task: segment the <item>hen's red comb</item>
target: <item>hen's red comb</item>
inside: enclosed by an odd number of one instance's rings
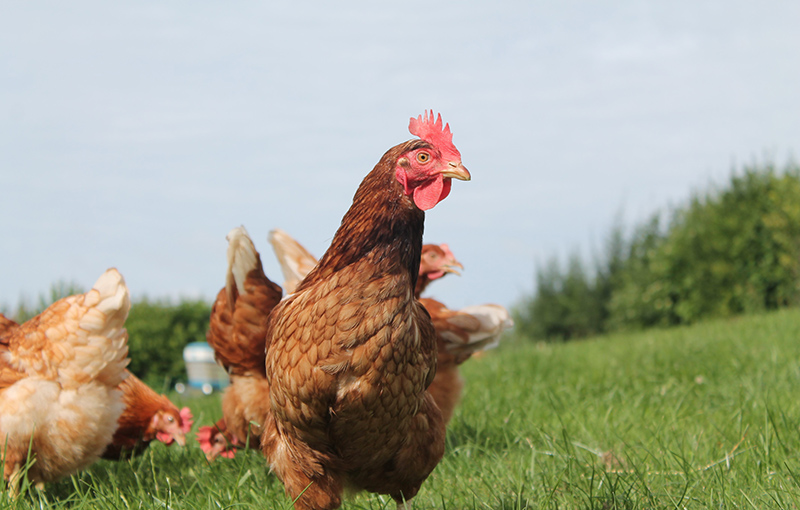
[[[451,258],[449,259],[455,260],[455,256],[454,255],[447,244],[443,243],[439,245],[440,247],[444,252],[446,257]]]
[[[181,428],[184,433],[188,433],[191,429],[193,425],[194,421],[193,420],[193,416],[191,410],[187,407],[183,407],[179,412],[181,420]]]
[[[460,157],[460,153],[455,147],[452,142],[452,134],[448,124],[443,125],[441,115],[439,113],[434,121],[434,112],[426,110],[423,118],[423,115],[410,119],[409,128],[410,133],[428,142],[437,147],[443,152],[450,152],[454,153]]]

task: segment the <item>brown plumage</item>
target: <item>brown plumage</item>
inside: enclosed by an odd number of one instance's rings
[[[103,459],[117,460],[142,453],[154,439],[169,445],[175,442],[182,446],[185,445],[185,435],[192,427],[192,416],[188,408],[178,409],[165,395],[157,393],[126,369],[127,377],[118,387],[122,392],[125,408],[117,423],[117,428],[110,443],[102,454]]]
[[[483,305],[468,307],[459,311],[450,310],[442,302],[429,298],[421,298],[420,302],[430,314],[437,334],[437,369],[435,378],[428,389],[442,413],[445,423],[449,423],[455,408],[460,400],[464,383],[457,367],[475,353],[496,346],[503,331],[511,327],[513,323],[507,310],[499,305]],[[447,245],[426,244],[422,247],[419,274],[415,290],[415,297],[419,298],[419,294],[426,289],[429,283],[449,273],[458,273],[457,268],[464,269]],[[275,230],[281,235],[270,238],[285,275],[290,273],[295,281],[301,281],[308,273],[290,268],[313,268],[317,262],[305,248],[283,231]],[[287,261],[286,257],[294,257],[293,261]]]
[[[265,344],[267,319],[271,310],[282,298],[282,289],[265,276],[259,255],[244,227],[237,227],[228,234],[228,268],[225,287],[219,293],[212,309],[207,340],[214,350],[217,361],[229,372],[231,384],[226,388],[222,402],[224,426],[210,431],[203,427],[198,437],[210,460],[220,452],[205,441],[222,444],[216,434],[222,434],[230,444],[244,444],[257,449],[260,444],[261,429],[255,425],[263,423],[269,410],[268,394],[269,387],[265,378]]]
[[[436,361],[435,333],[429,315],[413,296],[420,263],[424,213],[449,193],[451,178],[470,179],[450,138],[449,128],[426,118],[412,119],[410,130],[421,137],[390,149],[360,185],[327,253],[292,294],[274,308],[268,325],[266,365],[272,411],[268,417],[261,443],[265,454],[298,509],[337,509],[345,487],[390,495],[399,504],[413,497],[444,454],[444,421],[427,388],[434,376]]]
[[[122,394],[117,388],[125,376],[125,367],[128,363],[127,334],[124,325],[130,306],[128,290],[120,274],[112,268],[100,277],[89,292],[60,299],[39,315],[19,326],[12,325],[0,339],[0,444],[4,445],[4,477],[12,494],[16,493],[22,469],[28,457],[29,448],[36,460],[26,473],[32,483],[39,485],[73,473],[88,466],[97,460],[111,439],[123,409]]]

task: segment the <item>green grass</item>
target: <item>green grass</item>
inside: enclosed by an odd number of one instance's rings
[[[620,335],[558,345],[535,345],[518,339],[462,366],[467,390],[449,428],[446,455],[414,500],[415,508],[462,509],[591,508],[595,509],[706,508],[798,508],[800,504],[800,410],[795,391],[800,381],[800,310],[702,324],[695,327]],[[13,503],[0,496],[1,508],[134,508],[138,509],[291,508],[280,483],[268,473],[263,459],[254,452],[208,465],[194,443],[188,448],[157,446],[133,462],[100,462],[81,474],[48,486],[44,494],[34,490]],[[343,509],[395,509],[390,499],[367,493],[348,498]],[[217,397],[188,400],[199,423],[211,423],[219,414]]]

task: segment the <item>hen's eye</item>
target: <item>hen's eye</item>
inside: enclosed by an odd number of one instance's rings
[[[426,163],[430,160],[430,155],[426,152],[421,152],[417,154],[416,158],[419,163]]]
[[[174,422],[174,417],[170,416],[167,416],[167,421],[171,423],[172,422]]]

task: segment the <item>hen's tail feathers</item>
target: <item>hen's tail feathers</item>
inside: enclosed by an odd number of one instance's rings
[[[229,243],[227,252],[228,266],[228,272],[226,278],[226,290],[229,306],[233,309],[235,302],[237,296],[245,293],[245,281],[248,275],[251,271],[260,267],[260,261],[259,256],[251,239],[244,226],[233,228],[226,237]]]
[[[487,304],[464,307],[443,320],[451,327],[437,327],[437,332],[444,339],[448,341],[448,350],[458,357],[468,356],[477,351],[491,349],[498,345],[503,332],[513,327],[513,322],[507,309],[498,304]]]
[[[72,296],[64,299],[65,304],[69,306],[68,310],[51,318],[53,323],[46,333],[55,348],[57,343],[70,344],[72,352],[72,362],[59,367],[59,374],[69,380],[79,381],[86,377],[98,380],[110,386],[117,386],[125,377],[124,367],[129,363],[127,342],[128,334],[124,327],[131,305],[128,289],[123,278],[117,270],[112,268],[106,271],[96,282],[91,290],[85,294]],[[77,322],[77,331],[71,324]]]
[[[86,295],[85,305],[90,307],[80,323],[80,328],[89,332],[89,343],[87,347],[93,347],[102,351],[101,356],[94,363],[97,369],[97,378],[109,385],[116,385],[124,379],[124,370],[128,363],[128,335],[124,325],[131,307],[129,291],[122,276],[115,268],[106,271],[95,283],[92,289]],[[97,301],[91,304],[96,297]]]
[[[229,242],[227,254],[228,262],[225,288],[220,291],[212,308],[207,336],[208,342],[214,350],[216,359],[229,373],[241,375],[254,371],[258,374],[265,374],[266,329],[270,311],[281,299],[282,289],[267,278],[264,272],[259,254],[244,227],[239,227],[231,230],[227,237]]]
[[[312,255],[299,243],[281,229],[275,229],[269,232],[268,239],[273,248],[277,259],[280,264],[284,278],[283,287],[287,295],[293,293],[296,288],[305,277],[317,264],[317,259]]]

